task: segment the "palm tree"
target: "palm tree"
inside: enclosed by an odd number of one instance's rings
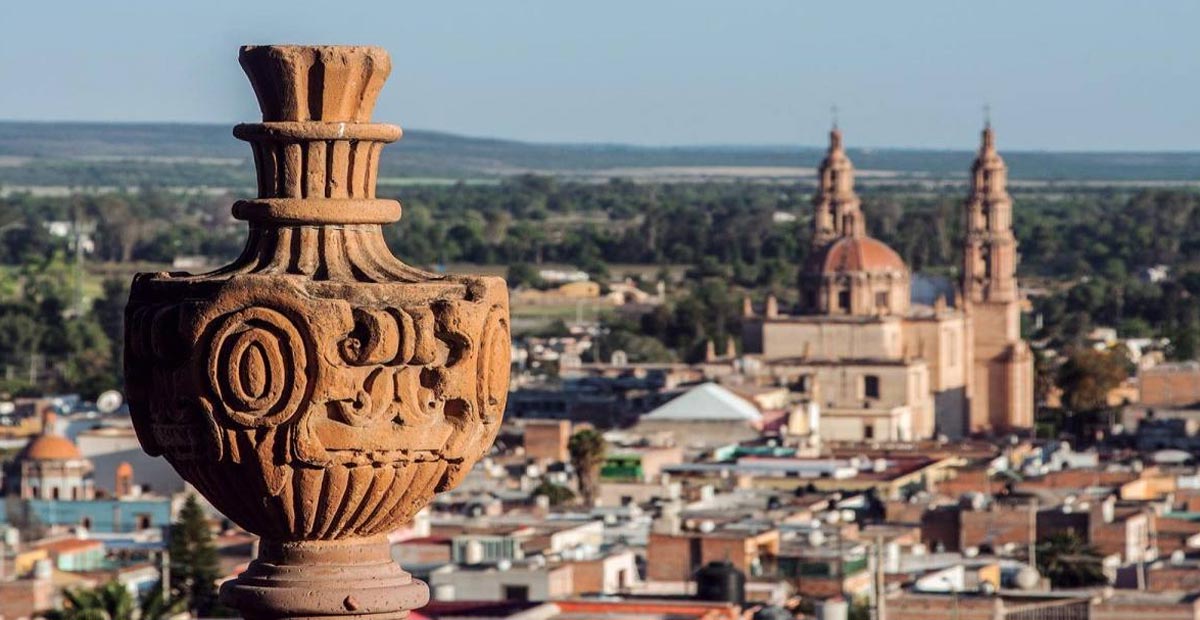
[[[164,620],[180,613],[184,610],[186,600],[178,598],[167,600],[162,595],[161,584],[157,586],[139,601],[129,591],[125,586],[116,581],[112,581],[93,588],[69,588],[62,591],[65,602],[63,609],[45,612],[41,615],[47,620]]]
[[[575,470],[579,485],[580,494],[585,504],[589,506],[593,505],[598,485],[599,469],[605,458],[607,447],[606,441],[600,433],[592,429],[584,429],[572,435],[569,441],[568,448],[572,465]]]

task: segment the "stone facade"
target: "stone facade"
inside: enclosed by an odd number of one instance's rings
[[[1033,356],[1027,344],[1020,338],[1020,297],[1016,279],[1017,243],[1012,231],[1012,201],[1006,189],[1007,169],[996,149],[994,133],[990,125],[984,129],[980,152],[972,168],[971,192],[966,203],[967,225],[962,284],[965,306],[970,314],[975,388],[971,395],[970,426],[972,430],[994,429],[1001,431],[1033,427]]]
[[[16,456],[10,466],[6,486],[10,493],[24,500],[44,500],[48,501],[67,500],[92,500],[95,496],[92,464],[69,439],[54,432],[54,414],[46,414],[42,434],[32,439]]]
[[[761,315],[745,307],[745,350],[762,358],[777,378],[793,382],[814,381],[822,410],[820,435],[825,439],[910,441],[942,434],[957,438],[972,433],[1013,431],[1032,427],[1032,355],[1019,333],[1019,295],[1015,278],[1016,242],[1011,229],[1011,201],[1005,189],[1005,167],[994,147],[994,136],[989,126],[974,166],[970,195],[964,207],[969,224],[963,243],[968,260],[964,266],[961,298],[953,308],[943,297],[930,306],[912,304],[910,270],[893,250],[866,235],[864,218],[853,185],[854,168],[843,150],[841,131],[832,130],[829,151],[818,174],[818,190],[814,198],[813,253],[799,280],[799,303],[793,314],[782,312],[772,296]]]

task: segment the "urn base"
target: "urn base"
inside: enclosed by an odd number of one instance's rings
[[[429,601],[428,586],[400,568],[391,558],[390,546],[383,536],[368,539],[279,543],[266,540],[261,541],[259,555],[240,576],[221,587],[220,596],[222,603],[236,609],[248,620],[318,619],[351,616],[381,620],[399,620],[407,617],[409,611],[423,606]]]

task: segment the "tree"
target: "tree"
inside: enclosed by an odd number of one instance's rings
[[[1055,384],[1056,376],[1050,356],[1043,352],[1034,350],[1034,404],[1039,406],[1045,403],[1047,398]]]
[[[209,615],[218,607],[216,584],[219,575],[217,554],[206,517],[195,495],[189,495],[179,513],[179,520],[171,526],[169,551],[171,570],[171,592],[187,601],[188,607],[201,616]]]
[[[589,506],[593,505],[598,487],[599,471],[607,453],[607,444],[601,433],[593,429],[585,429],[573,434],[569,441],[568,448],[572,465],[576,473],[578,480],[580,494],[585,504]]]
[[[558,506],[570,502],[576,498],[575,493],[569,488],[565,486],[553,483],[547,480],[543,480],[533,491],[533,496],[546,496],[551,506]]]
[[[107,278],[103,284],[103,294],[94,301],[92,307],[92,313],[101,328],[109,340],[112,360],[121,360],[123,356],[124,328],[124,309],[129,296],[129,286],[127,281],[115,278]],[[121,371],[120,364],[116,364],[114,369],[119,383]]]
[[[675,361],[675,355],[661,340],[653,336],[640,334],[638,325],[619,318],[607,318],[603,321],[604,332],[597,337],[594,346],[586,353],[594,362],[607,362],[613,353],[618,350],[625,352],[629,361],[635,363],[655,363]],[[605,356],[602,360],[600,356]]]
[[[141,599],[139,612],[137,620],[164,620],[179,614],[185,610],[187,602],[184,598],[171,595],[164,596],[161,580]]]
[[[512,288],[522,288],[526,287],[539,288],[545,284],[538,271],[532,264],[521,262],[510,264],[508,269],[506,278],[508,285]]]
[[[1037,561],[1039,573],[1050,580],[1055,588],[1078,588],[1106,584],[1107,580],[1103,572],[1100,553],[1093,547],[1085,542],[1076,533],[1068,531],[1050,536],[1037,544]]]
[[[1070,355],[1060,368],[1057,379],[1058,385],[1063,392],[1063,402],[1066,407],[1075,413],[1096,412],[1108,407],[1107,398],[1109,392],[1120,385],[1128,376],[1127,361],[1121,351],[1115,350],[1100,351],[1092,349],[1079,349]]]
[[[163,599],[160,584],[138,601],[125,586],[115,580],[94,588],[68,588],[63,591],[64,604],[63,609],[44,612],[40,615],[47,620],[161,620],[178,614],[184,610],[185,601],[181,598]]]

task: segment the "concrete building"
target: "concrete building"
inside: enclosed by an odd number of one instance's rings
[[[609,450],[600,471],[600,477],[603,482],[633,482],[648,483],[658,480],[663,472],[665,466],[681,464],[685,458],[680,447],[614,447]]]
[[[638,434],[649,435],[660,433],[671,433],[679,444],[686,447],[718,446],[758,438],[762,425],[762,412],[752,403],[718,384],[709,382],[695,387],[642,417],[634,429]]]
[[[1144,407],[1188,407],[1200,403],[1200,361],[1163,364],[1141,370],[1138,375],[1140,404]]]
[[[971,432],[1004,432],[1032,427],[1032,354],[1019,335],[1020,302],[1015,275],[1016,242],[1011,229],[1011,200],[1006,192],[1005,167],[995,148],[994,135],[989,126],[972,170],[971,192],[964,206],[968,223],[961,300],[952,308],[943,296],[929,306],[911,303],[912,276],[905,262],[887,245],[868,236],[859,198],[854,191],[854,169],[843,148],[841,131],[833,129],[829,151],[820,168],[817,193],[814,198],[813,251],[799,281],[800,302],[793,313],[781,312],[774,297],[769,298],[761,315],[747,304],[744,322],[746,350],[764,360],[768,373],[784,383],[816,386],[822,411],[820,434],[823,439],[907,441],[943,434],[956,438]]]
[[[520,565],[505,563],[495,566],[470,566],[448,565],[432,572],[429,581],[432,598],[439,601],[545,601],[566,598],[573,595],[574,585],[572,567],[566,564],[550,565],[535,561]]]
[[[609,553],[605,553],[578,559],[566,559],[563,563],[572,567],[574,595],[611,595],[624,593],[639,584],[639,580],[636,555],[632,550],[624,549]]]
[[[678,529],[652,532],[646,549],[647,569],[647,579],[669,582],[690,580],[699,568],[711,562],[729,562],[745,574],[751,576],[762,574],[767,568],[773,565],[780,548],[780,531],[773,527],[763,527],[756,529],[721,527],[710,521],[700,520],[691,529],[685,526]]]
[[[71,440],[54,432],[56,425],[54,414],[49,413],[42,434],[32,439],[14,459],[9,470],[5,488],[8,495],[18,501],[8,504],[0,522],[33,521],[46,526],[79,527],[97,534],[121,534],[161,528],[170,525],[172,510],[170,498],[161,496],[142,495],[134,482],[132,467],[127,463],[114,466],[111,478],[113,491],[122,488],[129,492],[98,497],[93,477],[94,465]]]
[[[572,423],[567,420],[541,420],[535,419],[526,421],[523,425],[524,435],[523,439],[525,454],[527,458],[539,461],[551,461],[564,462],[569,459],[568,445],[572,431]]]

